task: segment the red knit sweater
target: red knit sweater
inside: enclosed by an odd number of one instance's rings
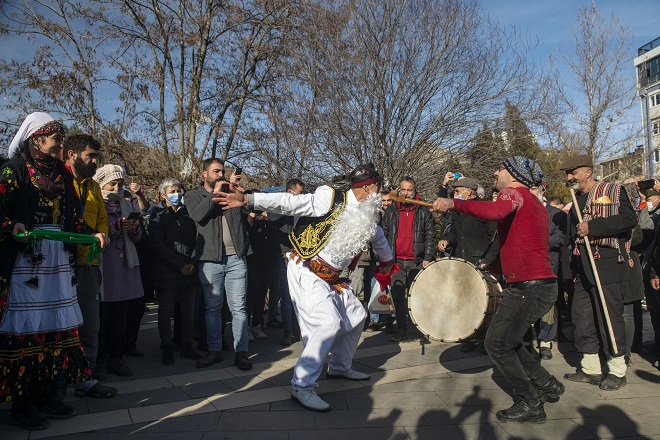
[[[454,200],[454,210],[485,220],[497,220],[497,224],[500,243],[500,259],[503,273],[507,282],[512,283],[531,280],[556,278],[550,266],[549,249],[549,217],[547,211],[540,201],[526,188],[506,188],[499,192],[496,202],[487,202]]]

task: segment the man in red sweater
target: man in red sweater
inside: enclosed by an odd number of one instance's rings
[[[528,188],[542,184],[543,173],[537,162],[522,156],[514,156],[506,159],[494,174],[496,180],[493,188],[499,192],[497,200],[493,202],[480,202],[439,198],[434,202],[432,212],[443,213],[452,210],[486,220],[496,220],[501,243],[500,256],[501,264],[506,283],[501,301],[486,334],[485,347],[492,360],[512,386],[513,393],[517,396],[516,402],[508,409],[498,411],[496,415],[499,421],[544,423],[546,419],[543,403],[549,398],[556,399],[564,392],[564,386],[555,377],[551,376],[527,350],[522,347],[521,341],[530,324],[543,316],[554,305],[557,295],[556,277],[551,268],[549,256],[549,218],[545,208]]]

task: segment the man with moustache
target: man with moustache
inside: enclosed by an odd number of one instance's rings
[[[223,211],[214,194],[220,192],[223,186],[230,184],[225,179],[225,170],[223,160],[216,158],[209,158],[203,162],[203,184],[198,188],[186,192],[184,199],[189,215],[197,223],[197,241],[194,256],[199,262],[199,273],[205,304],[205,321],[207,332],[208,355],[197,361],[196,366],[201,369],[222,361],[222,310],[225,291],[232,318],[232,330],[234,338],[235,357],[234,363],[241,371],[253,368],[248,356],[247,301],[247,257],[249,246],[249,239],[240,208]],[[240,175],[232,174],[230,179],[233,184],[238,182]]]
[[[578,372],[564,375],[567,380],[598,385],[602,390],[611,391],[617,390],[626,385],[626,364],[624,356],[626,352],[626,335],[623,315],[626,286],[633,263],[629,253],[631,232],[638,223],[637,216],[625,190],[620,184],[594,180],[592,157],[588,155],[579,155],[566,160],[560,169],[565,171],[568,182],[577,193],[577,202],[583,218],[580,224],[574,207],[571,208],[567,243],[572,251],[572,258],[564,258],[563,274],[571,274],[575,281],[575,289],[571,310],[572,320],[575,324],[575,344],[582,357]],[[595,277],[583,239],[588,235],[616,344],[610,340],[596,284]],[[601,351],[607,355],[608,375],[604,379],[599,356]]]
[[[407,338],[408,306],[406,296],[406,291],[410,286],[418,273],[434,261],[435,235],[435,221],[427,207],[411,204],[397,202],[391,204],[384,213],[380,224],[401,270],[392,276],[391,293],[396,315],[396,331],[390,341],[400,342]],[[410,199],[418,198],[415,181],[412,177],[403,176],[399,184],[399,194]]]
[[[486,220],[496,221],[501,244],[500,257],[503,274],[506,280],[501,301],[488,328],[485,340],[485,347],[492,360],[511,385],[516,398],[514,404],[510,408],[496,412],[497,419],[504,422],[516,422],[545,423],[544,403],[548,398],[557,399],[564,391],[564,386],[539,364],[538,360],[522,347],[521,341],[530,324],[543,316],[554,305],[557,295],[557,281],[550,265],[549,252],[549,218],[545,208],[529,189],[542,183],[543,173],[537,162],[522,156],[508,157],[494,174],[496,178],[494,189],[499,191],[497,200],[492,202],[439,198],[434,202],[432,211],[445,213],[451,210]]]
[[[97,161],[100,148],[100,143],[90,135],[81,134],[70,136],[65,139],[63,148],[65,165],[74,176],[74,186],[80,200],[80,211],[85,222],[92,228],[99,232],[107,235],[109,231],[108,219],[100,187],[98,183],[92,179],[97,169]],[[78,260],[76,265],[77,291],[78,301],[83,318],[83,323],[79,330],[80,339],[91,369],[95,369],[99,342],[98,337],[100,325],[100,316],[99,312],[100,302],[101,273],[98,260],[94,260],[91,264],[87,265],[88,246],[78,245],[77,250]],[[118,389],[100,384],[95,380],[75,384],[76,396],[88,396],[100,398],[111,398],[117,394]]]

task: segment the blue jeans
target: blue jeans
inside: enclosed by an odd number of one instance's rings
[[[543,386],[549,381],[550,375],[528,351],[521,344],[524,335],[532,323],[546,314],[555,303],[557,295],[557,283],[532,286],[521,289],[507,287],[503,291],[503,297],[488,328],[485,340],[485,348],[496,366],[512,386],[513,393],[523,400],[534,403],[538,401],[538,395],[534,385]]]
[[[202,287],[205,304],[205,321],[207,333],[207,341],[210,351],[219,353],[222,349],[222,340],[221,331],[223,323],[221,315],[224,294],[226,289],[228,305],[232,315],[232,330],[234,338],[234,347],[236,352],[247,351],[248,347],[246,294],[247,290],[247,265],[245,259],[234,255],[226,256],[219,262],[213,262],[205,261],[200,263],[199,270],[199,275]]]

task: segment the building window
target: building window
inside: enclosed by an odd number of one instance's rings
[[[660,135],[660,120],[657,120],[652,122],[652,129],[653,135]]]
[[[650,96],[650,106],[653,107],[660,105],[660,93],[656,93],[656,94]]]
[[[656,150],[658,149],[654,150],[654,162],[656,163],[660,163],[660,150]]]

